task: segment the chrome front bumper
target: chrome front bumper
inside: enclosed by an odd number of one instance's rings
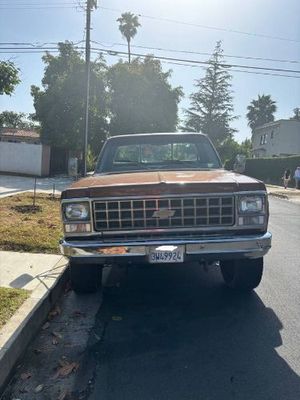
[[[71,241],[61,240],[60,245],[61,253],[70,258],[75,262],[98,263],[117,262],[132,262],[137,261],[148,262],[149,248],[155,246],[170,245],[177,246],[184,246],[185,261],[194,260],[218,260],[238,258],[258,258],[263,256],[268,252],[271,247],[272,234],[268,232],[261,235],[223,237],[192,240],[156,240],[137,242],[104,243],[99,241]]]

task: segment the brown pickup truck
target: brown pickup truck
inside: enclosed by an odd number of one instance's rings
[[[192,261],[219,265],[225,282],[231,288],[249,290],[255,288],[260,282],[263,270],[263,257],[271,247],[271,235],[267,230],[269,212],[267,195],[264,183],[249,177],[224,170],[217,152],[206,135],[195,133],[161,133],[115,136],[107,140],[101,152],[93,175],[76,182],[62,193],[62,213],[64,236],[60,243],[62,253],[70,259],[71,281],[75,292],[93,292],[101,286],[102,267],[109,264],[130,265],[173,263],[182,263]]]

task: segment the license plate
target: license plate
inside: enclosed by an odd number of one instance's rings
[[[150,246],[149,253],[149,262],[152,263],[182,263],[184,260],[184,248],[183,246],[163,245],[165,246],[151,247]]]

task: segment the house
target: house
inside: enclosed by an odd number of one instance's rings
[[[68,174],[69,170],[69,161],[71,158],[74,162],[74,155],[65,148],[61,147],[49,146],[41,143],[40,135],[38,131],[32,130],[9,128],[0,128],[0,173],[5,172],[19,174],[38,176],[45,176],[63,174]]]
[[[48,176],[50,169],[50,147],[41,143],[39,133],[33,130],[27,130],[11,128],[2,128],[0,131],[0,172],[38,176]]]
[[[282,157],[294,155],[300,155],[300,120],[282,119],[279,120],[265,124],[255,129],[252,135],[252,152],[254,158],[271,157]]]
[[[0,142],[20,143],[22,142],[34,144],[39,144],[41,143],[40,138],[40,136],[38,132],[34,130],[19,129],[13,128],[2,128],[0,131]]]

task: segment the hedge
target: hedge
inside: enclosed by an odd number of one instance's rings
[[[247,159],[246,161],[245,174],[252,177],[256,178],[265,182],[277,185],[283,185],[282,177],[285,170],[290,169],[292,179],[294,174],[296,167],[300,166],[300,155],[296,156],[283,157]]]

